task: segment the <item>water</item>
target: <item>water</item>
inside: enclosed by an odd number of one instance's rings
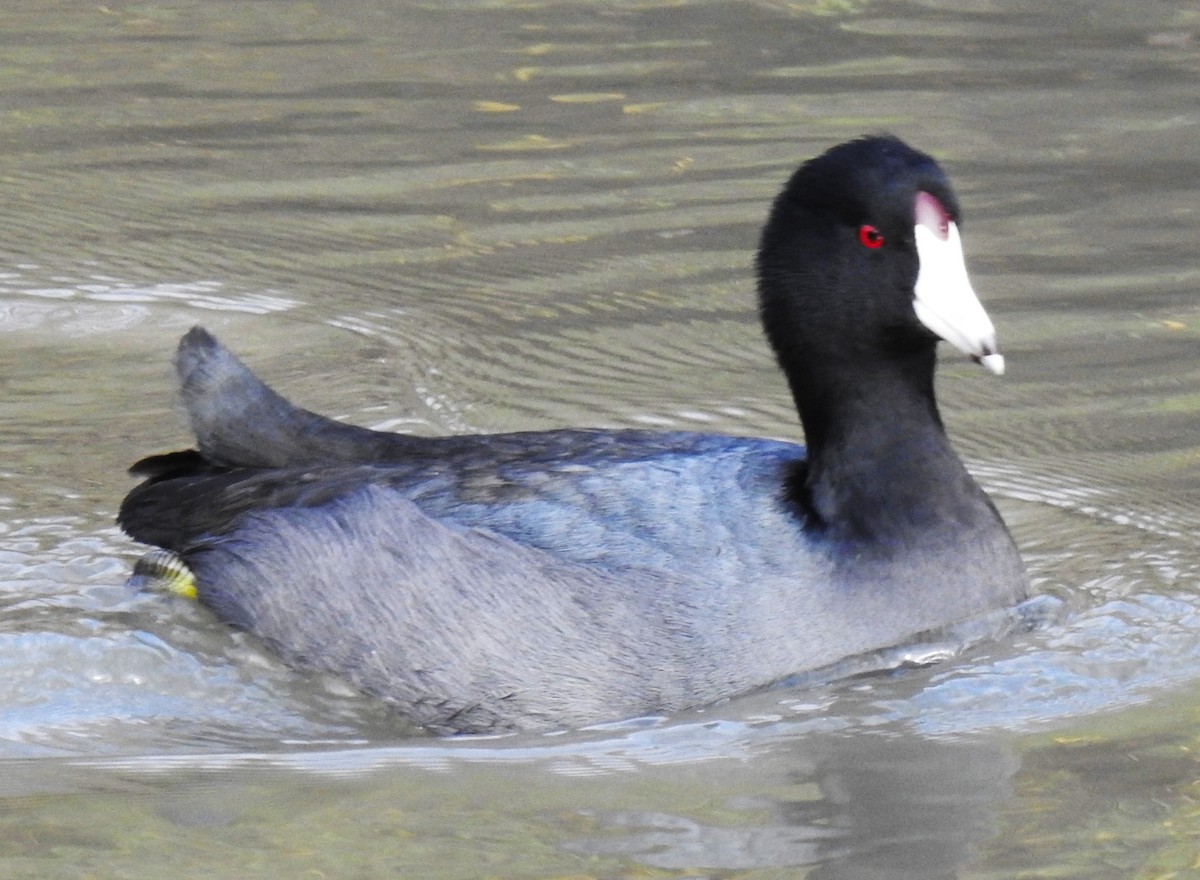
[[[0,872],[9,877],[459,877],[1164,878],[1199,876],[1196,733],[1200,713],[1199,474],[1200,315],[1196,303],[1198,10],[1185,3],[507,2],[298,4],[260,3],[45,3],[0,11],[0,384]],[[169,353],[185,328],[202,322],[303,406],[365,424],[418,432],[493,431],[563,425],[644,425],[795,436],[795,416],[752,317],[751,253],[768,201],[796,163],[839,140],[880,129],[894,131],[944,161],[967,212],[964,234],[975,283],[999,329],[1010,373],[999,381],[946,351],[939,383],[945,416],[957,443],[1010,521],[1038,587],[1064,604],[1046,627],[979,644],[949,664],[764,693],[675,719],[648,719],[554,736],[439,741],[421,736],[335,681],[297,675],[190,603],[123,588],[138,549],[111,525],[135,457],[188,442],[173,402]]]

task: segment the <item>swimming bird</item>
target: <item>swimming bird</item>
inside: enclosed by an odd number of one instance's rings
[[[294,666],[336,673],[435,733],[470,733],[567,727],[698,707],[1016,603],[1026,596],[1027,579],[1016,547],[997,510],[951,448],[934,397],[935,346],[943,339],[998,375],[1004,367],[992,324],[971,287],[960,242],[960,206],[936,161],[888,135],[845,142],[800,165],[776,198],[761,236],[757,265],[760,318],[798,410],[806,444],[694,432],[578,429],[434,437],[388,433],[340,423],[295,406],[261,382],[209,333],[197,326],[183,337],[174,360],[197,449],[144,458],[130,470],[145,479],[123,500],[118,523],[135,539],[171,551],[174,573],[189,571],[197,597],[224,621],[250,631]]]

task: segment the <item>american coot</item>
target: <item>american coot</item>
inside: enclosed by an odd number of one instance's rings
[[[146,479],[125,498],[118,521],[133,538],[170,550],[192,571],[197,597],[226,621],[255,633],[293,665],[335,672],[436,732],[477,732],[569,726],[699,706],[1017,602],[1025,596],[1026,579],[1016,548],[996,510],[951,449],[936,407],[933,386],[936,341],[942,337],[998,374],[1004,369],[991,324],[968,281],[957,229],[959,206],[938,164],[893,137],[867,137],[842,144],[800,166],[777,198],[761,238],[758,272],[761,319],[799,410],[807,444],[693,433],[576,429],[480,436],[413,437],[344,425],[294,406],[265,386],[207,332],[194,328],[180,343],[175,363],[198,449],[149,457],[131,469]]]

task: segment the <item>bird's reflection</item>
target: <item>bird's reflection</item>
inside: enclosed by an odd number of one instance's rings
[[[651,811],[633,811],[605,816],[609,834],[577,843],[572,849],[596,854],[621,854],[658,869],[738,870],[809,866],[808,880],[944,880],[955,877],[976,846],[991,837],[995,814],[1011,793],[1011,780],[1020,762],[1002,739],[952,740],[891,733],[860,733],[798,738],[780,761],[780,783],[792,791],[811,791],[813,796],[773,801],[765,795],[727,805],[755,819],[718,825],[683,816]]]

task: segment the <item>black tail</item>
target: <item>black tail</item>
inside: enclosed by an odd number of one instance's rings
[[[203,459],[225,467],[260,468],[339,463],[362,463],[403,457],[409,445],[420,445],[415,439],[340,423],[294,405],[267,386],[204,329],[196,326],[181,339],[175,359],[184,404]]]
[[[183,400],[199,449],[154,455],[134,463],[130,473],[147,478],[123,500],[117,523],[133,538],[173,550],[199,534],[216,532],[244,507],[271,503],[259,496],[288,495],[283,480],[261,472],[280,468],[293,474],[304,469],[368,464],[419,457],[432,441],[344,424],[297,407],[267,386],[202,327],[195,327],[181,339],[175,359]],[[226,491],[235,484],[242,486],[240,503]],[[260,485],[255,493],[246,490],[246,483]]]

